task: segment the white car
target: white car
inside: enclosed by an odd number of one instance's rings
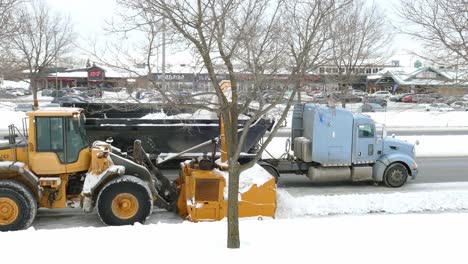
[[[13,95],[17,96],[21,96],[25,95],[24,92],[18,89],[10,89],[12,90],[7,90],[7,92]]]
[[[367,94],[367,93],[361,90],[355,89],[354,88],[351,92],[351,94],[358,96],[366,96]]]
[[[431,104],[426,107],[426,111],[434,111],[445,112],[452,111],[455,109],[444,103],[434,103],[432,104]]]
[[[383,99],[389,99],[392,94],[390,92],[386,91],[378,91],[374,93],[369,96],[380,98]]]
[[[453,110],[462,111],[468,111],[468,101],[455,101],[457,102],[453,102],[450,106],[455,109]]]
[[[463,97],[464,100],[467,101],[468,101],[468,94],[465,94]]]

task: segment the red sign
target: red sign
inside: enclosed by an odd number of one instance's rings
[[[97,71],[93,72],[89,72],[89,76],[92,77],[100,77],[102,73],[103,72]]]

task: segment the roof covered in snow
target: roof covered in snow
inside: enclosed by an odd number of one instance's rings
[[[437,69],[433,67],[416,68],[408,67],[399,67],[395,68],[386,68],[377,74],[369,77],[369,79],[374,79],[378,83],[385,83],[388,78],[392,78],[396,84],[403,85],[452,85],[457,84],[468,85],[467,79],[468,77],[468,71],[464,70],[444,69]]]

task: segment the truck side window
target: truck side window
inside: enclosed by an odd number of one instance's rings
[[[374,136],[374,126],[371,124],[367,124],[363,125],[359,125],[358,128],[359,138],[373,138]]]
[[[36,117],[36,136],[37,152],[56,152],[61,162],[64,162],[65,158],[64,145],[63,124],[64,125],[62,117]]]

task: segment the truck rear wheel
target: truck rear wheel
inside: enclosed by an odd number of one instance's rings
[[[11,180],[0,180],[0,231],[11,231],[25,229],[30,227],[36,216],[37,212],[37,202],[29,189],[19,182]]]
[[[132,176],[123,176],[115,179],[106,184],[98,195],[97,202],[97,210],[101,221],[107,225],[130,225],[136,222],[144,223],[147,218],[151,213],[152,209],[152,198],[151,193],[147,185],[147,183],[136,177]]]
[[[400,187],[405,184],[406,181],[408,177],[408,172],[405,166],[400,163],[394,163],[387,168],[383,178],[385,185],[389,187],[396,188]]]

